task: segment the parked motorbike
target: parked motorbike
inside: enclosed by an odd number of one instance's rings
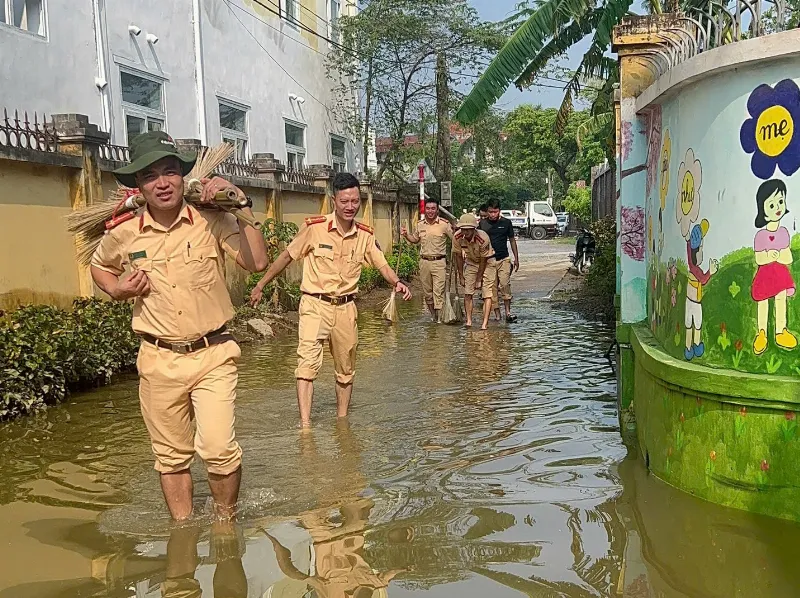
[[[591,266],[595,255],[595,250],[596,246],[593,234],[587,228],[582,228],[579,233],[576,239],[576,244],[575,253],[569,256],[573,265],[581,275],[585,274]]]

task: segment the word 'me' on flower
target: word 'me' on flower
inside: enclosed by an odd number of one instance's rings
[[[751,163],[751,170],[758,177],[765,180],[772,177],[777,166],[786,177],[794,174],[800,167],[800,132],[797,128],[800,124],[800,89],[794,81],[786,78],[773,87],[763,84],[753,90],[747,101],[747,109],[750,116],[740,127],[740,142],[745,153],[752,154]]]

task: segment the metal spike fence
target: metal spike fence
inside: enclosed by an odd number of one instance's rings
[[[47,152],[58,152],[58,137],[53,122],[48,122],[45,114],[39,115],[34,112],[32,123],[26,110],[21,119],[18,111],[14,111],[13,118],[9,116],[7,109],[3,109],[3,118],[0,122],[0,146],[7,147]]]

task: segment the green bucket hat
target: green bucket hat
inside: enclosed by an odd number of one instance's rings
[[[137,136],[131,141],[130,148],[131,163],[113,172],[119,182],[125,186],[133,188],[137,186],[135,175],[159,160],[166,157],[173,156],[177,158],[181,164],[183,176],[186,176],[191,170],[196,162],[197,156],[195,152],[180,153],[173,139],[166,133],[162,131],[152,131]]]

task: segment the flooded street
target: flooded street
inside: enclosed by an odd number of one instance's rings
[[[312,432],[298,431],[293,372],[296,362],[294,336],[242,350],[236,430],[245,455],[241,522],[234,528],[213,527],[205,515],[209,496],[202,464],[194,464],[196,525],[173,531],[159,490],[147,436],[139,413],[136,378],[130,377],[110,387],[75,397],[68,405],[0,427],[0,598],[117,596],[234,598],[346,597],[616,597],[783,597],[800,595],[793,554],[800,539],[799,526],[705,504],[650,477],[633,450],[630,457],[618,430],[615,377],[604,355],[612,341],[612,330],[539,300],[562,275],[569,246],[522,241],[524,269],[514,305],[520,321],[510,326],[493,323],[487,332],[429,323],[418,300],[401,307],[402,321],[392,329],[380,320],[380,307],[362,307],[359,322],[361,340],[353,405],[348,421],[336,421],[332,364],[327,355],[316,391]]]

